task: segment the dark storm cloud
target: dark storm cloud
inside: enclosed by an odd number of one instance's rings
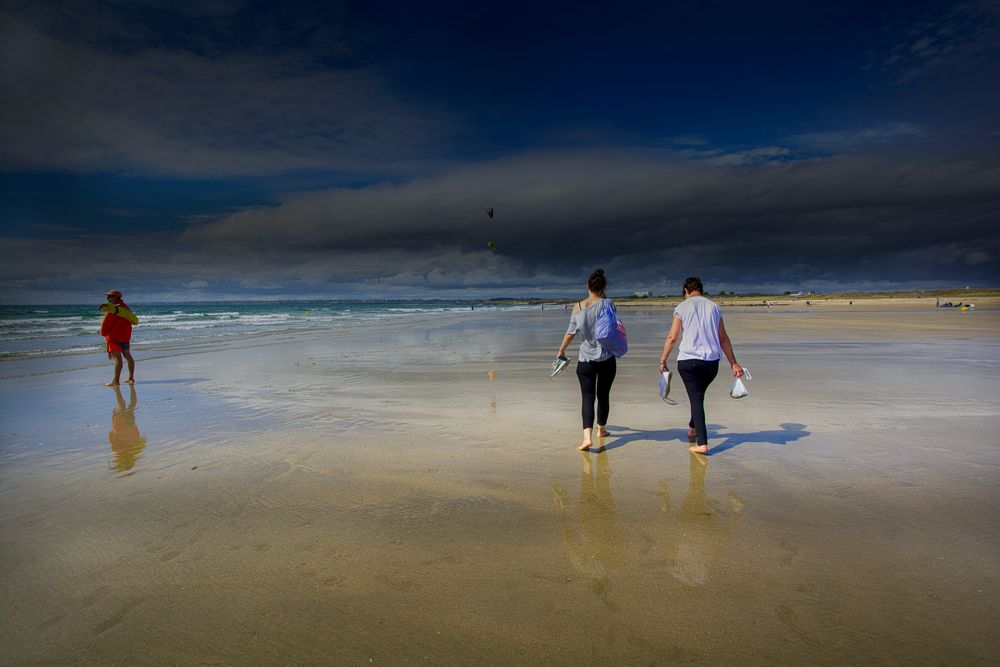
[[[0,82],[4,103],[0,109],[0,170],[126,171],[195,177],[268,174],[307,169],[380,172],[411,160],[422,151],[454,136],[454,119],[444,112],[409,105],[392,90],[376,67],[350,59],[351,41],[336,33],[327,41],[314,36],[274,53],[253,42],[216,40],[197,50],[200,41],[181,29],[167,41],[146,22],[129,22],[117,14],[105,21],[70,4],[49,6],[55,15],[46,19],[0,11],[0,54],[5,66]],[[95,35],[62,27],[77,20],[100,27]],[[170,14],[184,28],[184,14]],[[263,40],[270,44],[279,38],[268,32]]]
[[[188,232],[185,239],[202,247],[266,251],[280,257],[395,252],[403,255],[381,265],[391,274],[393,266],[427,266],[426,254],[431,251],[443,271],[458,257],[437,256],[438,249],[452,247],[462,255],[480,255],[487,260],[484,242],[492,239],[520,278],[495,276],[497,282],[532,282],[536,272],[573,276],[595,262],[617,267],[631,283],[654,284],[665,268],[683,266],[685,271],[711,271],[727,282],[755,284],[830,280],[862,270],[874,280],[939,279],[942,269],[984,279],[995,275],[998,253],[997,212],[1000,207],[1000,160],[994,155],[936,155],[922,145],[919,152],[896,150],[788,160],[788,150],[769,147],[730,153],[706,153],[696,158],[646,152],[538,154],[463,167],[435,177],[403,184],[311,193],[276,206],[243,211]],[[487,204],[497,211],[492,221],[481,212]]]
[[[439,295],[558,294],[573,290],[593,266],[604,265],[617,289],[671,292],[686,274],[701,274],[715,288],[750,290],[869,288],[940,284],[943,280],[993,285],[1000,256],[1000,161],[993,152],[951,154],[930,143],[821,157],[794,158],[786,148],[762,147],[740,151],[663,152],[641,151],[539,153],[471,165],[405,183],[322,191],[294,196],[277,206],[248,209],[189,229],[179,239],[163,234],[114,241],[119,275],[144,275],[154,298],[178,299],[269,291],[286,295]],[[18,240],[0,274],[0,285],[9,290],[44,290],[49,283],[85,283],[107,273],[106,237],[47,243],[43,251],[51,262],[44,278],[25,280],[41,247],[30,240]],[[497,242],[497,255],[485,248],[488,239]],[[493,220],[484,215],[483,206],[495,207]]]

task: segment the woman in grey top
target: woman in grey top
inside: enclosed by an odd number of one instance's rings
[[[568,328],[556,357],[563,357],[570,343],[578,333],[583,337],[578,358],[577,373],[582,395],[582,410],[583,440],[578,449],[583,452],[593,447],[592,435],[595,418],[594,404],[596,398],[597,406],[596,419],[598,427],[598,438],[605,438],[608,434],[606,427],[610,409],[610,390],[616,375],[616,358],[594,339],[594,330],[601,303],[605,300],[606,280],[603,269],[598,268],[588,278],[588,298],[575,304]]]

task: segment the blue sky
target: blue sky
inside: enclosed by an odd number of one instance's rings
[[[135,302],[266,297],[482,297],[573,294],[595,266],[605,266],[614,291],[674,292],[687,274],[701,275],[711,290],[864,289],[997,285],[1000,212],[1000,2],[810,3],[322,3],[217,2],[4,3],[0,9],[1,92],[7,102],[0,111],[0,300],[7,302],[86,302],[114,286]]]

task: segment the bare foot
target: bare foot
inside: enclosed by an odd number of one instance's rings
[[[592,441],[583,441],[583,443],[579,446],[578,447],[578,451],[588,451],[593,445]]]
[[[695,445],[688,448],[693,453],[706,455],[709,449],[708,445]]]
[[[689,428],[688,433],[689,434],[687,434],[689,438],[693,438],[697,436],[697,431],[693,428]]]
[[[119,385],[120,383],[116,381],[113,381],[106,383],[104,386],[110,387]]]
[[[605,438],[610,436],[610,433],[605,429],[600,429],[597,435],[598,435],[599,438]]]
[[[127,384],[135,384],[135,382],[134,378],[130,378],[124,382]]]

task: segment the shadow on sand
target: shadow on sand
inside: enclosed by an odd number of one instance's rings
[[[608,451],[622,447],[634,441],[647,440],[665,442],[676,440],[688,444],[687,428],[675,428],[660,430],[638,430],[623,426],[621,427],[609,427],[609,437],[604,440],[603,451]],[[710,430],[714,428],[726,428],[718,425],[709,425]]]
[[[778,429],[743,433],[719,433],[728,427],[718,424],[708,424],[709,440],[720,437],[725,438],[720,444],[712,444],[707,456],[715,456],[743,444],[756,442],[783,445],[796,441],[811,434],[803,423],[782,423]],[[675,428],[660,430],[638,430],[623,426],[609,428],[610,435],[604,442],[602,451],[608,451],[619,448],[637,440],[648,440],[660,442],[677,441],[688,444],[694,441],[687,436],[687,428]]]
[[[811,434],[802,423],[781,423],[778,430],[773,430],[744,433],[716,434],[713,428],[709,428],[710,442],[712,437],[725,437],[724,441],[716,445],[711,445],[707,455],[714,456],[746,443],[756,442],[783,445],[796,441]]]

